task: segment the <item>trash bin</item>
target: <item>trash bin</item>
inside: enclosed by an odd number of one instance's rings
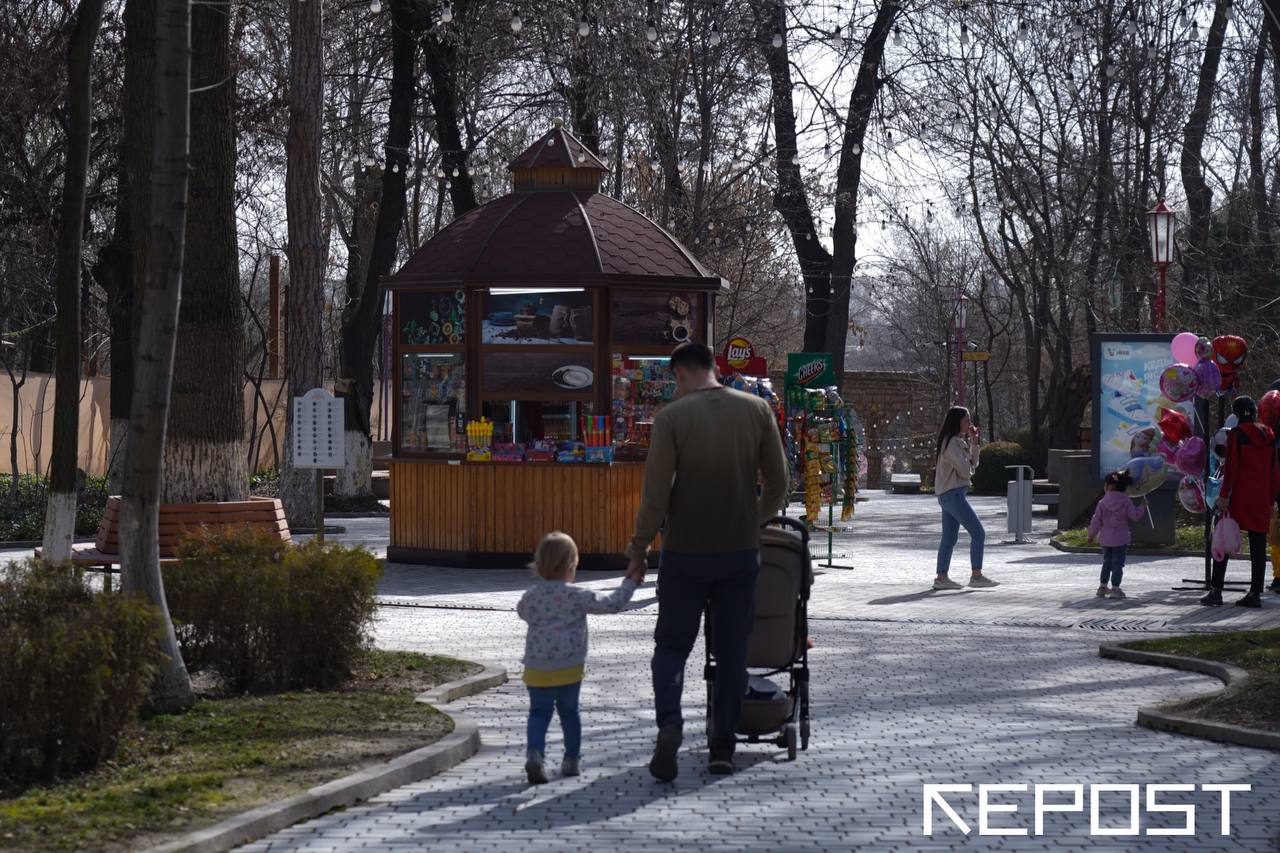
[[[1030,466],[1022,465],[1005,466],[1016,472],[1016,479],[1007,482],[1007,505],[1008,531],[1014,535],[1016,543],[1026,543],[1026,537],[1032,530],[1032,511],[1034,470]]]

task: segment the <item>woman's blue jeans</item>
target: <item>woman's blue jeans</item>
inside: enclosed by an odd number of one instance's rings
[[[959,536],[959,529],[963,526],[970,536],[970,553],[971,569],[975,574],[982,570],[985,536],[985,531],[976,514],[966,499],[967,487],[960,487],[936,496],[942,511],[942,534],[937,557],[937,575],[947,576],[952,555]]]

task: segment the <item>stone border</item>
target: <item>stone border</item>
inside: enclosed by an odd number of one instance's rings
[[[1126,554],[1133,556],[1152,556],[1176,558],[1189,557],[1204,557],[1203,551],[1172,550],[1129,546]],[[1065,545],[1058,542],[1056,536],[1049,540],[1049,544],[1057,550],[1065,553],[1082,554],[1100,554],[1101,550],[1100,546],[1091,547],[1071,546]]]
[[[149,849],[147,853],[219,853],[259,839],[298,823],[376,796],[385,792],[429,777],[455,766],[475,754],[481,744],[478,724],[466,717],[451,715],[455,729],[437,742],[316,787],[289,798],[261,806]],[[435,705],[480,692],[507,681],[506,669],[485,663],[485,668],[480,674],[444,684],[416,696],[414,701]]]
[[[434,705],[448,704],[462,698],[473,695],[506,682],[509,674],[505,668],[489,662],[477,661],[483,668],[480,673],[440,685],[419,695],[416,700]]]
[[[1136,723],[1153,730],[1173,732],[1223,743],[1280,751],[1280,734],[1226,723],[1206,720],[1168,712],[1158,707],[1149,706],[1138,708]],[[1249,679],[1248,673],[1242,668],[1229,664],[1197,658],[1137,650],[1114,644],[1103,644],[1099,649],[1100,657],[1138,664],[1159,666],[1209,675],[1222,681],[1228,690],[1240,689]]]

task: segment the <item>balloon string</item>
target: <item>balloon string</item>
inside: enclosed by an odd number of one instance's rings
[[[1154,523],[1151,512],[1149,504],[1146,507],[1146,511],[1150,527],[1151,526],[1154,530]]]

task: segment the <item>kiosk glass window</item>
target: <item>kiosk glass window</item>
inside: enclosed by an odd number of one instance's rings
[[[612,362],[612,422],[616,459],[641,459],[647,451],[653,419],[659,410],[674,397],[675,381],[670,369],[668,357],[626,356],[615,352]]]
[[[590,402],[564,401],[525,401],[515,400],[491,401],[484,402],[482,407],[483,415],[494,424],[494,442],[509,443],[524,445],[534,441],[572,441],[581,439],[581,426],[583,419],[591,417],[594,408]]]
[[[518,345],[591,346],[594,339],[594,315],[592,294],[585,289],[565,288],[534,289],[528,288],[496,288],[484,293],[484,311],[481,320],[481,342],[490,345]]]
[[[465,452],[465,356],[453,354],[403,353],[401,357],[400,394],[400,450],[414,452]]]

